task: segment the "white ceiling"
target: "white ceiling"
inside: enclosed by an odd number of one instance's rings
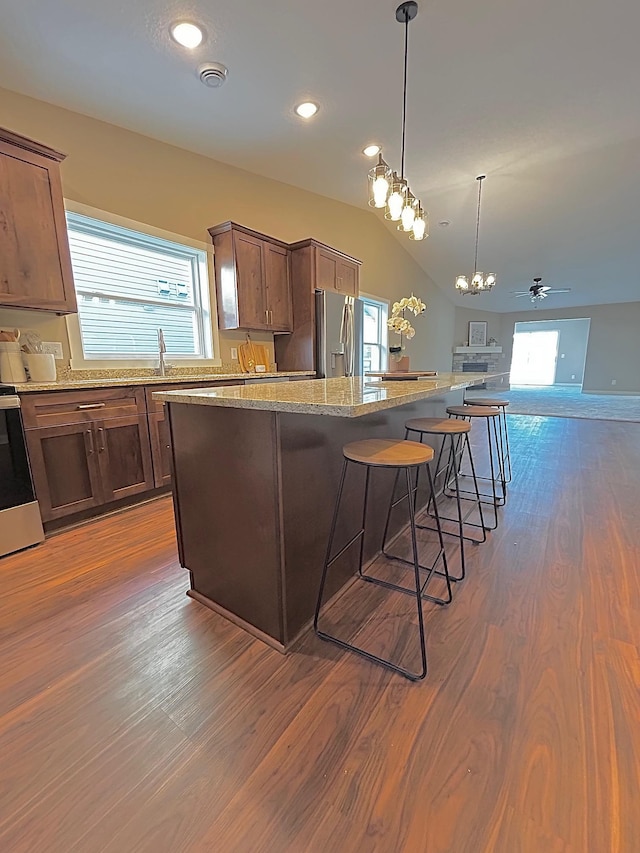
[[[636,0],[483,0],[421,0],[419,17],[411,24],[407,171],[412,188],[431,214],[431,239],[415,245],[398,235],[437,284],[459,304],[500,312],[534,307],[508,292],[527,288],[536,274],[551,286],[573,289],[544,303],[560,307],[640,299],[640,270],[637,228],[640,193],[640,112],[638,105],[640,6]],[[149,135],[252,171],[365,207],[368,161],[359,152],[368,141],[380,142],[391,165],[398,164],[403,28],[394,20],[395,0],[216,0],[109,0],[0,0],[0,85]],[[479,265],[499,274],[495,292],[474,298],[453,297],[454,275],[472,272],[477,173],[486,173]],[[186,17],[205,25],[208,39],[194,52],[176,46],[168,36],[169,23]],[[221,61],[230,68],[229,80],[220,91],[206,89],[197,79],[194,69],[205,60]],[[292,106],[308,96],[322,104],[317,118],[305,124],[293,115]],[[442,219],[452,220],[448,229],[436,225]]]

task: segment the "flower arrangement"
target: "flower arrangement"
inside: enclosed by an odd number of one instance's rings
[[[402,298],[400,301],[393,304],[391,317],[388,319],[387,324],[390,329],[400,335],[400,348],[402,348],[402,341],[403,335],[408,340],[412,339],[415,335],[415,330],[405,315],[407,311],[412,312],[416,317],[424,313],[427,307],[425,303],[419,298],[412,294],[409,298]]]

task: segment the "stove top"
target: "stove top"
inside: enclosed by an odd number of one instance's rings
[[[11,395],[16,395],[16,387],[8,384],[0,383],[0,396]]]

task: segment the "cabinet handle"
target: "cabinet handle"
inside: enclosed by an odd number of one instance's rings
[[[95,452],[94,440],[93,435],[93,430],[91,429],[86,431],[89,439],[89,455],[93,455]]]
[[[100,403],[82,404],[77,405],[76,410],[85,410],[100,409],[106,406],[106,402],[98,402]]]
[[[273,312],[270,308],[269,313],[269,324],[272,325],[273,323]]]
[[[99,427],[98,431],[99,439],[99,452],[104,452],[106,448],[105,445],[104,433],[104,429]]]
[[[337,277],[336,282],[336,289],[339,291],[341,291],[342,287],[342,277]]]
[[[268,309],[265,309],[266,324],[268,325],[269,323],[269,313]]]

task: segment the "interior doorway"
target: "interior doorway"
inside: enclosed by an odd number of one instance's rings
[[[544,331],[515,332],[513,342],[513,350],[510,381],[512,385],[529,385],[544,386],[553,385],[555,381],[558,350],[559,332],[556,330]]]

